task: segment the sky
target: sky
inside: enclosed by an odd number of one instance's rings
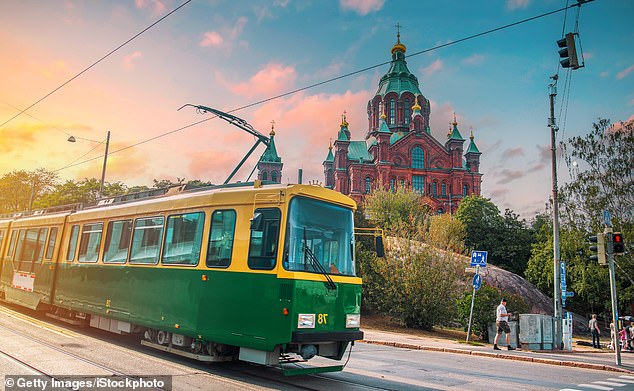
[[[587,133],[600,117],[616,122],[634,119],[634,0],[596,0],[577,7],[434,50],[429,49],[559,9],[576,0],[403,1],[375,0],[285,0],[257,1],[192,0],[84,72],[91,65],[185,2],[181,0],[42,1],[2,0],[0,6],[0,125],[0,158],[0,176],[15,170],[46,168],[56,172],[62,180],[100,179],[107,131],[111,132],[106,181],[151,186],[154,179],[196,179],[221,184],[253,144],[255,138],[226,122],[203,115],[183,104],[203,105],[225,111],[232,111],[262,133],[268,134],[274,121],[276,146],[283,163],[283,182],[297,182],[300,167],[305,181],[324,181],[322,162],[327,157],[329,141],[336,138],[344,110],[353,139],[362,140],[368,128],[366,105],[376,92],[380,77],[387,72],[399,23],[409,69],[418,77],[422,93],[431,101],[431,133],[443,144],[454,112],[463,138],[472,133],[481,152],[482,195],[492,200],[502,211],[508,207],[527,219],[544,210],[552,191],[548,86],[551,76],[559,74],[555,111],[558,141]],[[585,66],[574,71],[558,68],[557,39],[575,30]],[[234,180],[245,181],[265,148],[261,145]],[[561,159],[557,169],[560,186],[568,180],[568,169]],[[57,90],[14,119],[9,119],[53,91]],[[74,144],[66,141],[71,134],[78,140]]]

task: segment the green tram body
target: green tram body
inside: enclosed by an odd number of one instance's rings
[[[308,359],[314,355],[340,360],[349,343],[364,337],[359,328],[361,281],[354,273],[352,211],[356,206],[352,200],[334,191],[311,185],[243,185],[222,187],[56,214],[0,220],[0,294],[6,301],[75,318],[90,318],[91,326],[118,332],[131,332],[146,329],[145,337],[152,346],[169,346],[169,351],[186,352],[195,358],[217,361],[237,358],[263,364],[278,364],[280,355],[294,353]],[[125,250],[125,259],[115,263],[104,263],[108,231],[112,228],[109,244],[120,234],[119,250]],[[193,224],[197,224],[197,240],[171,244],[167,253],[168,240],[179,235],[191,239]],[[233,217],[234,227],[231,247],[226,243],[230,230],[229,218],[213,226],[222,215]],[[134,255],[143,263],[132,263],[135,248],[150,250],[161,256]],[[320,269],[309,261],[306,247],[317,261],[331,260]],[[130,234],[114,233],[114,225],[129,227]],[[186,258],[180,246],[199,256]],[[159,240],[160,250],[143,244]],[[158,240],[157,224],[161,217],[164,224]],[[254,226],[265,221],[261,232]],[[341,216],[346,221],[328,221]],[[217,258],[225,260],[216,265]],[[216,250],[225,256],[214,255]]]

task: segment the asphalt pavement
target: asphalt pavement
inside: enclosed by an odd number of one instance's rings
[[[467,344],[464,340],[460,341],[453,339],[421,336],[373,329],[363,328],[364,334],[364,343],[385,345],[406,349],[425,350],[445,352],[455,354],[464,354],[484,356],[494,358],[534,362],[538,363],[627,373],[634,374],[634,352],[626,351],[621,351],[621,365],[617,366],[615,352],[606,348],[600,349],[595,349],[589,346],[580,345],[573,339],[572,351],[565,351],[561,350],[535,351],[519,348],[510,352],[503,346],[500,351],[493,350],[493,345],[477,341],[473,344]]]

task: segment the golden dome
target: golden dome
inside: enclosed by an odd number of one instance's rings
[[[400,31],[397,35],[397,43],[393,46],[391,50],[391,54],[393,54],[398,51],[405,53],[406,51],[406,47],[400,41]]]

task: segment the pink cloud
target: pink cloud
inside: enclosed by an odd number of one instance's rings
[[[351,10],[363,16],[368,14],[371,12],[379,11],[384,5],[384,0],[340,0],[340,5],[342,9],[347,10]]]
[[[620,80],[624,78],[629,74],[634,71],[634,65],[631,66],[620,72],[616,75],[616,79],[619,80]]]
[[[444,67],[442,60],[438,59],[436,59],[433,63],[428,66],[419,70],[426,77],[431,75],[436,72],[441,71]]]
[[[157,15],[161,14],[165,11],[166,7],[162,1],[158,0],[135,0],[135,6],[139,9],[150,9],[153,15]]]
[[[247,81],[242,83],[236,84],[225,81],[221,74],[216,73],[216,80],[223,85],[234,94],[249,98],[258,97],[266,97],[279,94],[283,92],[287,91],[293,87],[298,74],[293,67],[275,63],[269,63],[254,75]]]
[[[134,69],[135,65],[134,61],[139,58],[142,58],[142,53],[139,51],[135,51],[134,53],[124,56],[123,62],[123,66],[126,70],[130,70]]]
[[[199,42],[199,46],[206,47],[219,47],[223,44],[224,40],[218,32],[212,31],[208,32],[204,32],[202,40]]]
[[[506,8],[509,10],[513,10],[523,8],[527,8],[530,2],[530,0],[507,0],[506,4]]]
[[[518,147],[514,148],[510,148],[505,150],[502,155],[502,159],[507,160],[505,159],[513,158],[519,156],[524,156],[524,149],[521,147]]]

